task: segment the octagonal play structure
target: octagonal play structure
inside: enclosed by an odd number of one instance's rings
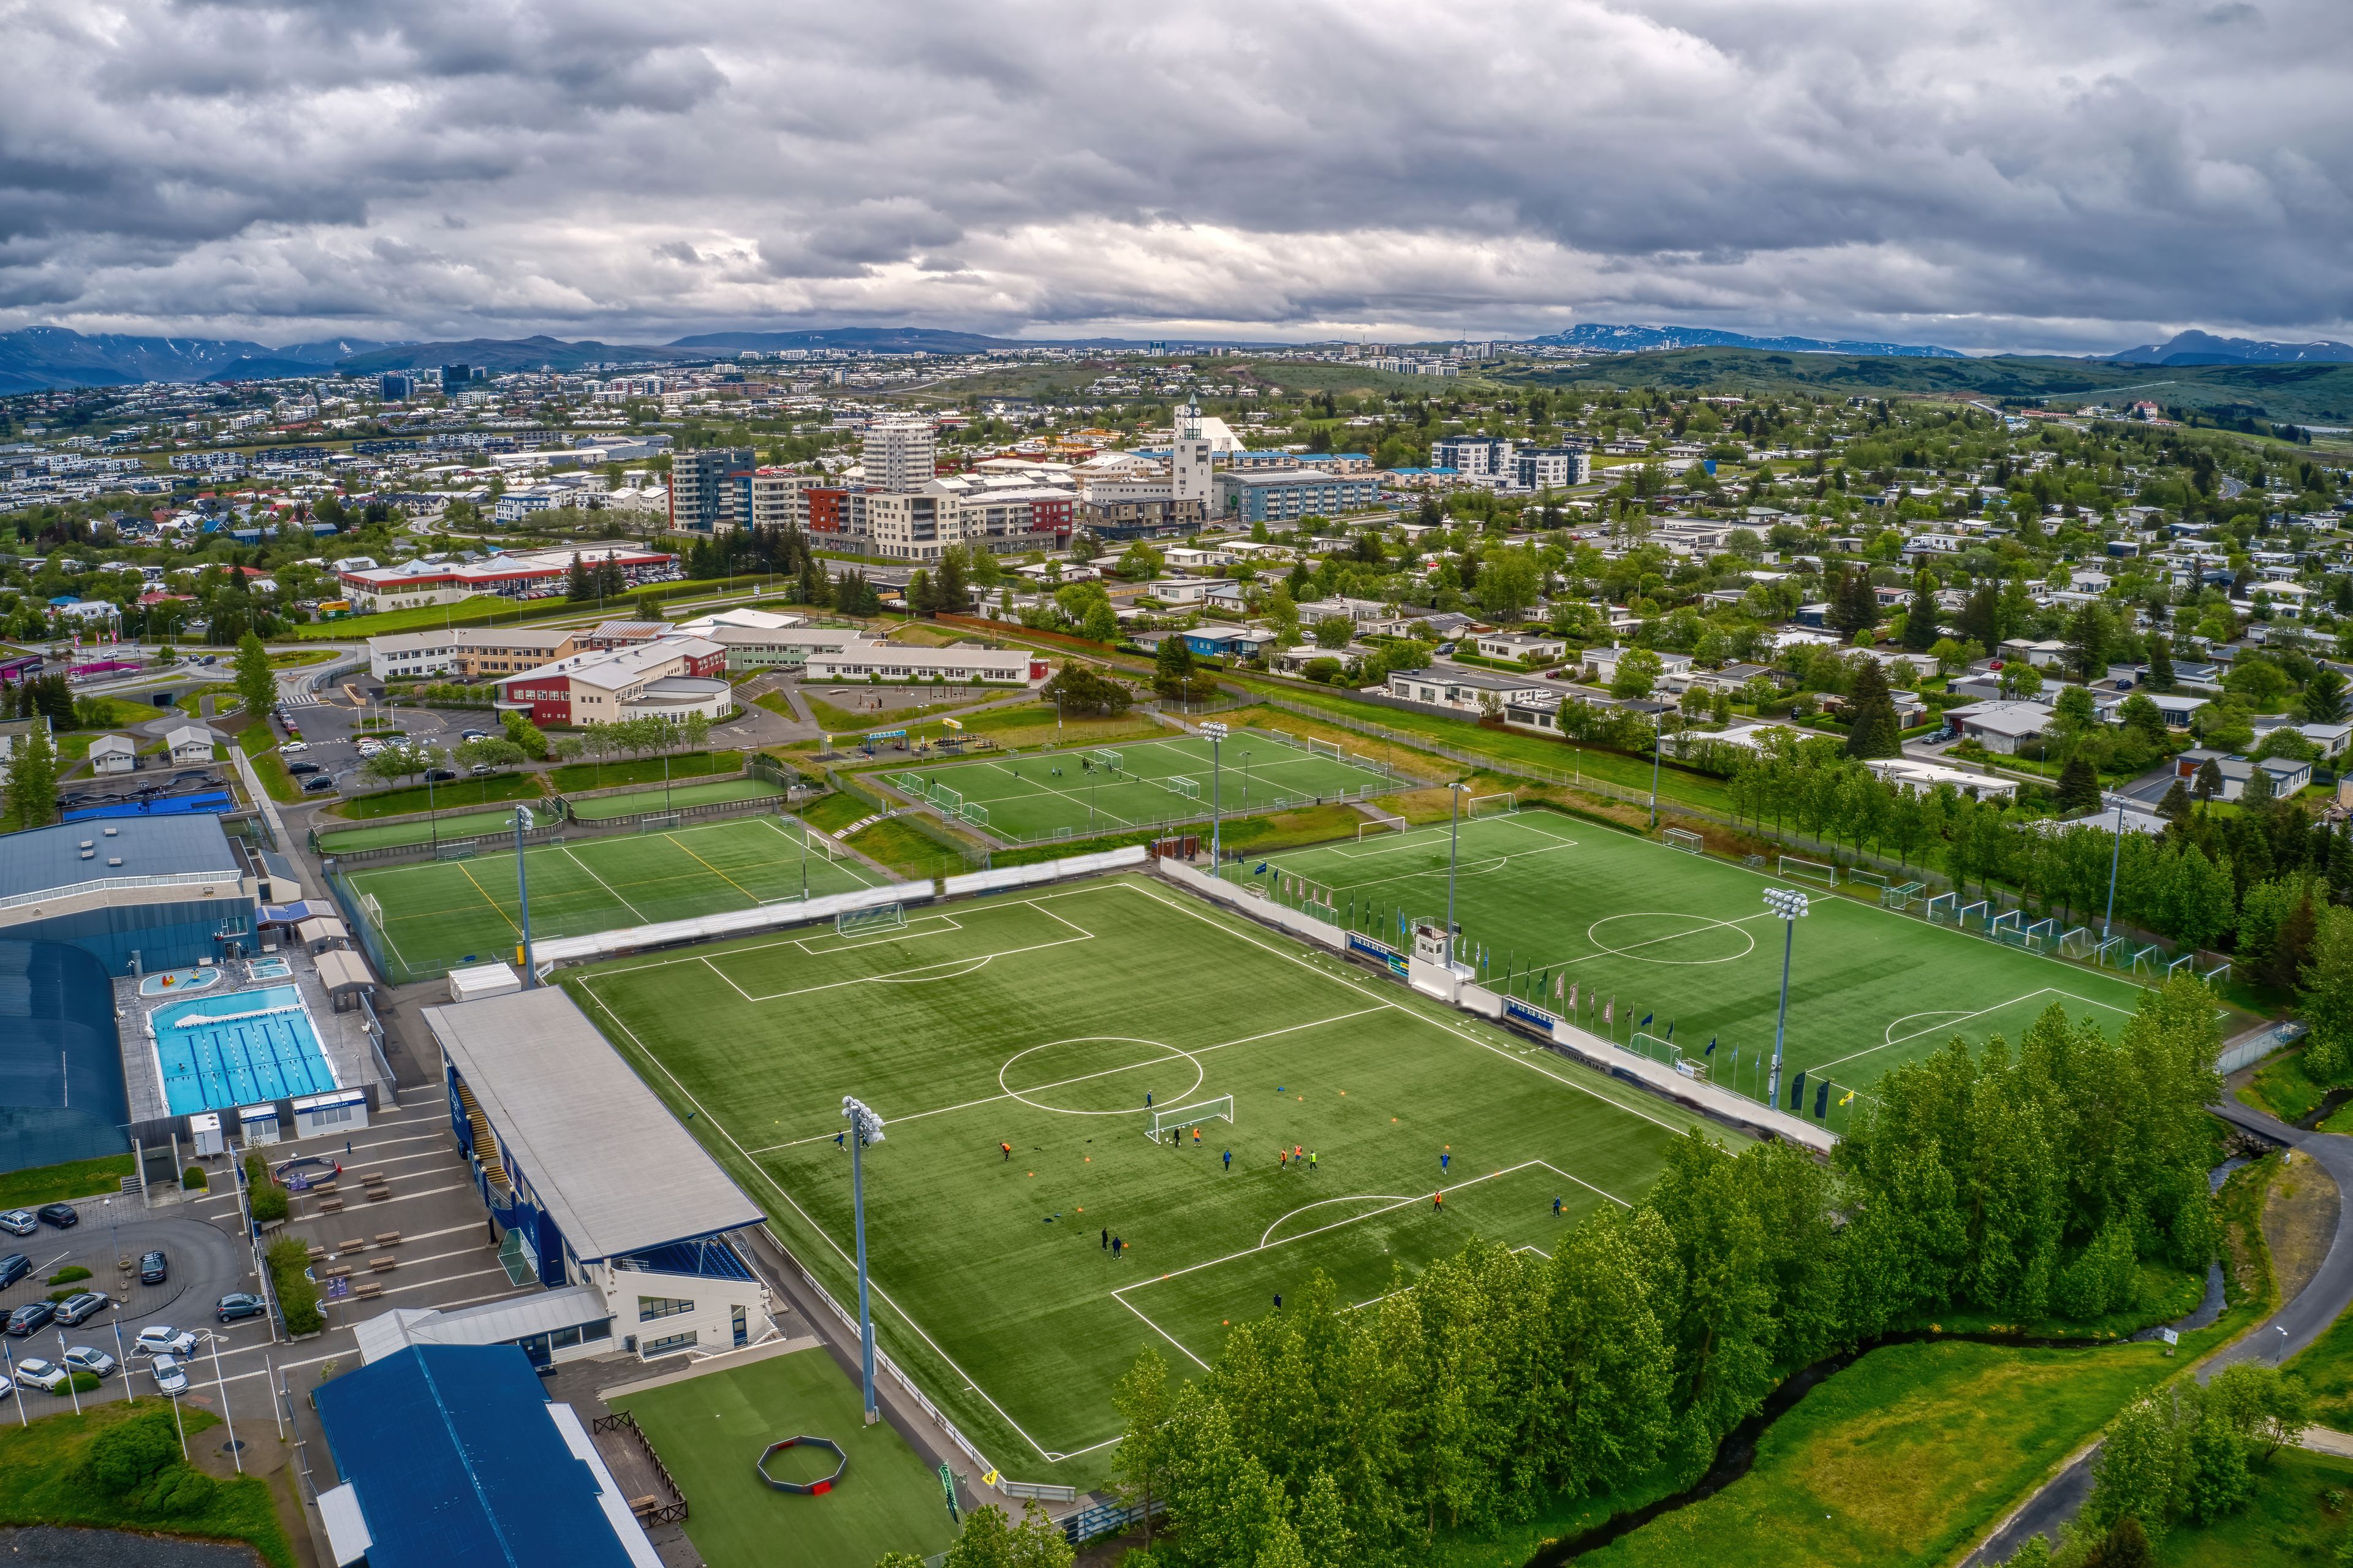
[[[840,1445],[828,1438],[804,1435],[786,1438],[771,1444],[764,1449],[755,1466],[763,1480],[772,1489],[787,1493],[809,1496],[823,1495],[833,1489],[847,1470],[847,1458]],[[798,1447],[821,1449],[831,1454],[835,1462],[830,1474],[810,1481],[795,1481],[779,1479],[769,1472],[769,1461],[778,1453]]]

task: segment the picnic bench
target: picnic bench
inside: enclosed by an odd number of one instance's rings
[[[334,1265],[317,1271],[321,1279],[339,1279],[347,1277],[353,1272],[351,1265]]]
[[[340,1197],[328,1196],[320,1200],[317,1205],[317,1212],[322,1215],[339,1213],[343,1207],[343,1202]]]
[[[380,1254],[369,1260],[372,1271],[379,1273],[390,1271],[398,1267],[398,1259],[390,1254]]]
[[[383,1172],[379,1170],[366,1173],[359,1178],[365,1185],[372,1185],[382,1184],[385,1179]]]
[[[630,1500],[628,1505],[631,1512],[643,1522],[655,1511],[664,1506],[662,1500],[656,1496],[649,1495]]]
[[[307,1247],[306,1255],[309,1261],[315,1262],[329,1257],[329,1249],[322,1245],[313,1244]]]
[[[357,1299],[365,1299],[377,1297],[383,1292],[381,1284],[372,1279],[364,1279],[354,1283],[351,1294]]]
[[[380,1248],[386,1248],[396,1247],[402,1239],[401,1232],[396,1229],[376,1233],[374,1238],[374,1244]]]
[[[366,1191],[366,1200],[371,1203],[388,1201],[391,1196],[388,1187],[370,1187]]]
[[[366,1246],[365,1239],[359,1237],[353,1237],[339,1241],[335,1249],[339,1252],[352,1252],[364,1250]]]

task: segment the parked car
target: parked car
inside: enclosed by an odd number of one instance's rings
[[[88,1372],[102,1379],[114,1373],[120,1366],[113,1356],[95,1347],[80,1345],[69,1347],[62,1359],[68,1366],[78,1372]]]
[[[15,1384],[4,1373],[0,1373],[0,1398],[9,1397],[15,1391]]]
[[[32,1263],[26,1256],[18,1253],[0,1257],[0,1289],[4,1289],[32,1273]]]
[[[332,791],[337,787],[332,775],[322,773],[306,780],[301,786],[305,793],[317,793]]]
[[[195,1333],[164,1324],[153,1324],[140,1331],[132,1344],[132,1354],[188,1356],[193,1353],[197,1342]]]
[[[281,745],[280,750],[283,754],[296,754],[309,750],[309,742],[298,740],[289,742]]]
[[[168,1262],[165,1253],[160,1249],[153,1249],[142,1254],[139,1262],[139,1279],[142,1285],[158,1285],[165,1282],[168,1278]]]
[[[79,1224],[79,1213],[72,1205],[59,1202],[44,1205],[36,1212],[40,1220],[58,1228],[70,1228]]]
[[[290,774],[300,777],[304,775],[317,773],[322,771],[320,764],[308,762],[298,762],[288,764],[288,771]]]
[[[160,1394],[174,1398],[186,1391],[189,1385],[188,1375],[177,1358],[170,1354],[161,1354],[154,1357],[149,1367]]]
[[[478,777],[485,777],[492,774],[497,771],[491,764],[479,763],[471,766],[469,770],[471,776]]]
[[[32,1211],[19,1208],[0,1215],[0,1229],[16,1236],[32,1235],[37,1228],[37,1218]]]
[[[28,1357],[16,1362],[16,1376],[21,1383],[43,1388],[54,1394],[61,1392],[71,1374],[62,1366],[40,1358]]]
[[[26,1337],[46,1326],[56,1317],[56,1306],[45,1300],[23,1304],[10,1312],[5,1324],[5,1332],[11,1337]]]
[[[489,738],[486,731],[477,729],[468,729],[460,731],[460,741],[480,740]]]
[[[431,783],[443,783],[456,781],[459,775],[453,770],[443,768],[433,768],[427,770],[425,776]]]
[[[82,1323],[108,1305],[109,1298],[104,1292],[85,1290],[69,1297],[58,1305],[56,1320],[60,1325],[71,1327]]]
[[[243,1319],[261,1316],[267,1313],[267,1305],[260,1297],[249,1293],[233,1292],[221,1297],[216,1304],[216,1321],[224,1323]],[[15,1331],[12,1320],[11,1332]]]

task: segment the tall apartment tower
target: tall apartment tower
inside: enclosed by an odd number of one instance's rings
[[[1206,519],[1217,517],[1210,442],[1202,433],[1200,411],[1193,405],[1182,405],[1174,410],[1175,438],[1171,457],[1172,498],[1178,516],[1186,515],[1185,502],[1198,502],[1200,510],[1192,515]]]
[[[756,469],[756,451],[747,448],[706,448],[673,454],[669,489],[671,529],[676,531],[714,533],[745,525],[750,521],[738,495],[743,487],[732,481]]]
[[[912,493],[923,490],[935,477],[935,436],[931,423],[921,420],[896,420],[872,423],[865,433],[862,452],[865,488],[869,492]]]

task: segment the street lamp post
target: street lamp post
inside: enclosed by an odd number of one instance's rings
[[[1470,787],[1467,782],[1458,782],[1449,787],[1451,811],[1446,942],[1447,959],[1451,968],[1455,957],[1455,924],[1457,868],[1459,862],[1459,826],[1461,799]]]
[[[867,1144],[884,1142],[883,1119],[852,1096],[843,1096],[842,1115],[851,1121],[850,1147],[853,1163],[853,1202],[856,1236],[865,1424],[871,1426],[879,1420],[874,1377],[876,1342],[871,1310],[862,1180],[862,1150]]]
[[[1202,732],[1211,741],[1213,758],[1213,794],[1212,875],[1219,875],[1221,863],[1221,846],[1220,825],[1221,742],[1228,735],[1228,727],[1224,722],[1212,720],[1204,723]]]
[[[2122,824],[2123,799],[2120,795],[2116,803],[2116,821],[2112,844],[2111,879],[2102,934],[2104,943],[2110,938],[2120,856]]]
[[[523,982],[526,988],[537,986],[530,924],[527,877],[524,851],[524,834],[534,825],[534,816],[527,805],[517,805],[514,817],[518,885],[521,946],[524,970]]]
[[[1660,765],[1664,734],[1663,715],[1654,723],[1653,744],[1653,776],[1649,812],[1649,826],[1654,829],[1658,824],[1658,810],[1657,804],[1660,777]]]
[[[1767,889],[1764,896],[1767,907],[1785,923],[1785,957],[1775,1043],[1767,1087],[1767,1103],[1778,1107],[1783,1055],[1795,921],[1809,914],[1807,895],[1795,889],[1776,888]]]

